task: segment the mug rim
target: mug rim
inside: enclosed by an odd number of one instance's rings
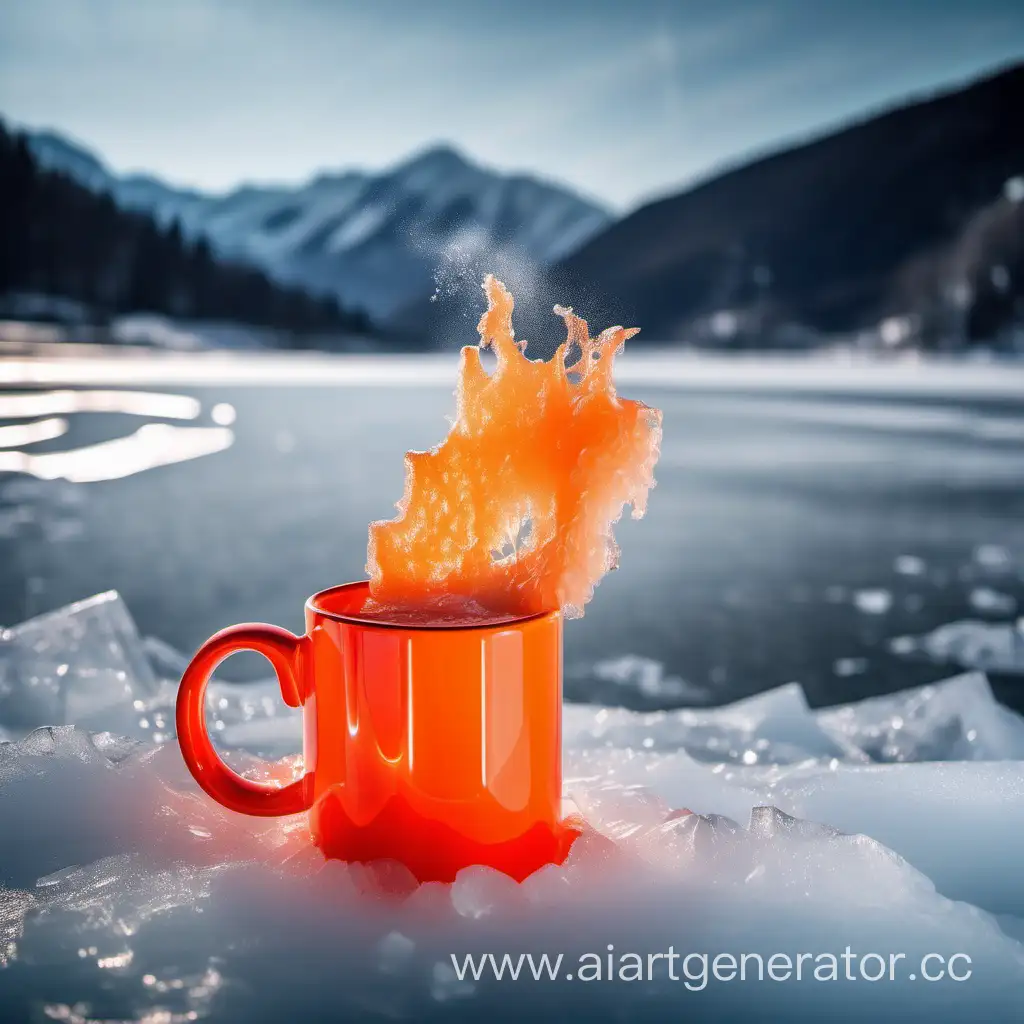
[[[338,592],[370,587],[368,579],[332,586],[310,596],[305,603],[306,610],[318,616],[338,622],[369,628],[423,632],[468,632],[484,630],[503,630],[513,628],[532,621],[561,616],[561,610],[538,612],[511,618],[506,621],[475,624],[414,624],[394,622],[331,611],[323,606],[323,600]]]

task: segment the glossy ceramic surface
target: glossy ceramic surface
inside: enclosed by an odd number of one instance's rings
[[[358,618],[369,584],[355,583],[322,592],[306,602],[306,634],[300,638],[275,626],[245,624],[219,632],[199,649],[183,678],[177,704],[178,738],[186,762],[204,791],[227,807],[246,814],[279,815],[308,811],[312,838],[327,856],[350,860],[399,859],[421,880],[450,881],[463,866],[486,863],[520,880],[545,863],[563,860],[576,833],[561,824],[561,726],[562,618],[555,612],[488,626],[408,626]],[[232,652],[244,649],[259,651],[274,664],[286,703],[303,708],[305,776],[282,788],[247,781],[230,770],[215,753],[205,726],[205,688],[214,667]]]

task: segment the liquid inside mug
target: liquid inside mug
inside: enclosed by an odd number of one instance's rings
[[[419,880],[451,881],[462,867],[483,863],[521,880],[546,863],[563,861],[577,833],[561,821],[562,617],[558,611],[484,625],[403,625],[358,616],[368,595],[367,582],[332,588],[310,597],[305,606],[306,633],[301,638],[272,625],[244,624],[220,631],[200,648],[184,674],[177,699],[177,734],[186,765],[205,792],[231,810],[263,817],[307,812],[312,839],[328,857],[359,861],[389,858],[404,862]],[[304,777],[283,787],[249,781],[232,771],[215,752],[206,727],[205,696],[208,679],[222,659],[239,650],[256,650],[274,665],[286,704],[302,707]]]

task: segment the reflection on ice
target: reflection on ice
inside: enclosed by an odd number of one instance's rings
[[[227,449],[234,441],[233,431],[226,428],[181,427],[168,424],[150,423],[142,426],[131,435],[64,451],[34,454],[18,451],[0,453],[0,471],[25,473],[43,480],[63,479],[73,483],[85,483],[123,478],[148,469],[196,458]]]
[[[66,480],[75,484],[122,478],[152,468],[213,454],[231,446],[235,437],[228,427],[236,419],[232,405],[220,403],[211,411],[215,427],[185,427],[160,423],[146,423],[130,435],[61,451],[33,453],[18,450],[0,451],[0,472],[23,473],[41,480]],[[0,395],[0,420],[44,416],[51,418],[0,427],[0,448],[20,448],[62,436],[68,432],[68,422],[57,416],[78,413],[122,413],[163,419],[194,420],[200,415],[201,403],[194,397],[156,392],[101,390],[62,390]]]
[[[520,885],[486,868],[467,868],[452,885],[416,885],[402,865],[326,863],[308,841],[304,820],[247,818],[224,810],[197,791],[174,743],[158,744],[152,722],[169,711],[184,657],[156,639],[140,639],[121,600],[109,593],[8,630],[0,643],[0,724],[20,739],[0,746],[0,823],[18,842],[0,843],[0,1019],[179,1021],[202,1019],[264,1021],[342,1018],[422,1019],[439,1013],[469,1020],[573,1012],[585,1019],[739,1019],[756,1002],[761,1019],[1014,1019],[1024,978],[1024,906],[1018,878],[1024,846],[1024,719],[996,704],[981,673],[845,707],[813,712],[795,683],[722,708],[649,713],[590,705],[565,707],[565,789],[585,828],[565,865],[544,868]],[[913,965],[926,953],[970,955],[971,983],[913,984],[904,973],[885,985],[758,982],[685,986],[661,971],[641,986],[458,980],[451,953],[547,951],[570,962],[611,945],[616,951],[773,954],[899,952]],[[270,766],[252,755],[298,749],[298,722],[269,683],[211,686],[209,712],[230,763],[250,775],[293,773],[294,761]],[[606,671],[609,685],[661,685],[670,676],[637,657]]]
[[[6,448],[19,447],[57,438],[66,433],[68,428],[67,421],[61,418],[49,418],[34,421],[21,425],[17,424],[5,426],[0,426],[0,448]]]
[[[211,418],[215,424],[222,426],[230,426],[236,420],[236,410],[231,404],[222,402],[215,405],[211,411]]]
[[[7,419],[61,415],[83,412],[122,413],[166,419],[191,420],[198,417],[201,407],[199,401],[193,397],[156,392],[144,392],[121,390],[58,390],[49,392],[9,393],[0,395],[0,418]]]

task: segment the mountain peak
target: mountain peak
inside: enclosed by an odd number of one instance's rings
[[[402,187],[414,192],[429,192],[454,180],[485,173],[478,166],[471,162],[452,146],[448,144],[439,144],[420,151],[396,166],[387,176],[394,180],[401,183]]]
[[[473,166],[470,160],[465,157],[459,150],[449,143],[439,143],[430,146],[414,154],[398,165],[398,169],[405,171],[424,168],[437,169],[458,169]]]
[[[432,144],[380,173],[353,170],[322,173],[300,185],[244,185],[222,195],[177,188],[145,175],[117,177],[87,152],[55,135],[39,132],[30,138],[42,162],[70,174],[92,189],[109,191],[120,205],[153,213],[163,224],[177,219],[187,236],[205,235],[219,254],[255,264],[278,280],[336,296],[345,303],[362,308],[381,321],[416,300],[430,298],[440,277],[451,273],[450,261],[474,260],[471,276],[480,278],[500,257],[543,267],[608,224],[609,216],[603,209],[561,185],[532,180],[527,190],[520,186],[527,179],[478,165],[449,143]]]

